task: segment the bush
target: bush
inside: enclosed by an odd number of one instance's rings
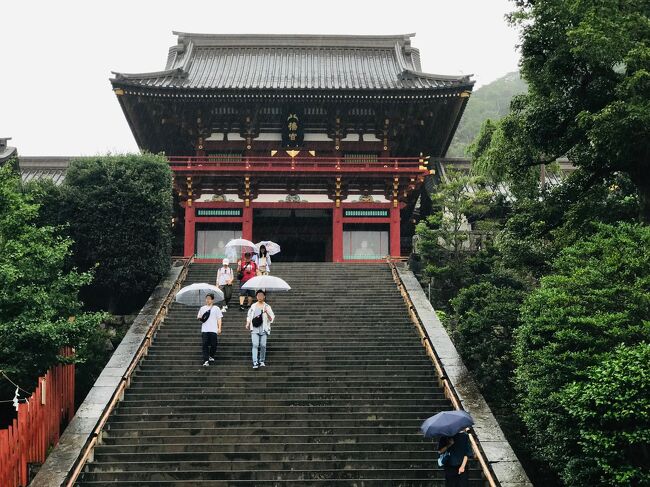
[[[488,401],[500,407],[511,405],[514,398],[513,388],[511,383],[514,369],[512,351],[514,344],[514,334],[519,325],[519,309],[527,293],[529,284],[523,281],[513,272],[500,270],[483,276],[480,282],[462,289],[452,301],[454,314],[450,324],[451,335],[466,365],[472,372]]]
[[[50,184],[32,189],[44,204],[42,219],[64,225],[73,242],[73,263],[82,270],[94,270],[95,278],[92,283],[83,293],[84,301],[88,304],[115,312],[124,313],[139,308],[151,291],[169,269],[171,248],[172,190],[172,174],[164,156],[128,154],[128,155],[82,158],[73,161],[68,170],[65,181],[59,189]]]
[[[593,460],[591,470],[603,486],[617,487],[650,485],[650,390],[650,344],[642,343],[633,347],[620,346],[600,364],[590,368],[584,381],[571,384],[563,395],[562,404],[578,427],[578,442],[584,458]]]
[[[542,278],[540,287],[530,294],[522,307],[521,324],[516,335],[515,361],[516,365],[516,384],[521,396],[521,415],[530,432],[530,440],[536,454],[561,476],[568,486],[601,485],[598,475],[594,477],[593,460],[584,454],[578,444],[580,428],[564,408],[568,385],[587,381],[589,368],[599,363],[619,344],[635,345],[650,337],[650,227],[624,223],[616,226],[600,225],[597,232],[586,240],[565,248],[552,264],[553,273]]]

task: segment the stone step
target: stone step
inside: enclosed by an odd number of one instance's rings
[[[365,456],[371,458],[376,461],[380,459],[418,462],[423,461],[430,462],[432,457],[438,458],[432,451],[422,450],[415,451],[409,450],[393,450],[389,451],[371,450],[314,451],[306,452],[266,451],[261,452],[257,451],[221,452],[210,451],[204,452],[166,452],[144,453],[111,453],[98,448],[95,453],[95,460],[101,464],[131,462],[139,463],[148,462],[166,462],[172,464],[178,462],[271,462],[275,463],[315,461],[320,462],[335,462],[358,461]]]
[[[361,416],[374,415],[380,416],[391,414],[428,414],[432,411],[447,405],[446,398],[416,404],[405,405],[401,403],[395,404],[380,404],[373,407],[366,404],[351,405],[346,403],[321,405],[273,405],[264,403],[250,404],[225,403],[221,402],[218,406],[210,403],[200,405],[199,409],[194,405],[175,405],[171,406],[159,405],[154,406],[146,405],[131,405],[121,403],[113,417],[121,417],[131,415],[138,416],[142,415],[155,417],[172,415],[178,417],[201,414],[240,415],[261,414],[294,416],[302,413],[306,417],[315,417],[333,415],[353,415],[357,414]]]
[[[275,480],[238,480],[234,479],[226,480],[144,480],[130,481],[121,479],[119,485],[123,487],[158,486],[163,487],[191,487],[195,486],[202,487],[267,487],[330,487],[384,487],[388,486],[395,487],[445,487],[445,479],[421,479],[405,477],[398,479],[357,479],[352,482],[344,479]],[[111,482],[86,480],[81,483],[77,483],[78,486],[100,486],[115,485]],[[469,481],[468,487],[485,487],[483,480],[475,479]]]
[[[274,482],[288,480],[310,481],[319,480],[345,480],[349,482],[353,480],[379,480],[387,482],[383,485],[396,485],[392,482],[397,479],[444,480],[444,473],[440,470],[429,468],[405,468],[399,469],[375,468],[348,470],[340,470],[336,469],[328,470],[277,470],[271,465],[265,468],[219,471],[206,470],[202,471],[190,470],[176,470],[164,472],[158,471],[154,473],[146,470],[134,470],[126,472],[115,471],[107,472],[91,472],[93,480],[103,482],[119,482],[120,486],[124,486],[124,482],[140,482],[150,480],[152,473],[159,484],[163,480],[176,482],[179,478],[185,481],[204,481],[227,480],[229,486],[232,480],[254,481],[253,485],[258,485],[261,480]],[[480,480],[478,472],[469,470],[470,479]],[[86,474],[81,478],[85,485]]]
[[[269,444],[306,443],[328,443],[335,442],[344,444],[349,443],[383,442],[388,444],[405,442],[422,441],[422,435],[418,432],[404,433],[384,431],[373,433],[368,433],[337,431],[320,434],[298,433],[294,431],[273,432],[259,431],[244,438],[247,443]],[[191,442],[210,443],[219,445],[226,444],[239,444],[242,440],[242,431],[225,433],[221,430],[218,435],[212,430],[187,433],[187,431],[177,432],[170,430],[166,430],[164,435],[158,434],[137,435],[137,431],[124,433],[117,435],[105,435],[103,439],[104,444],[110,445],[142,443],[152,444],[186,443]]]

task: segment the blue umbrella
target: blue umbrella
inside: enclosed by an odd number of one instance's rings
[[[474,420],[467,412],[458,410],[452,411],[443,411],[425,420],[421,426],[421,430],[425,437],[430,438],[436,436],[453,436],[462,430],[474,424]]]

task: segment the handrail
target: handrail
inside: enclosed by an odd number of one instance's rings
[[[408,307],[409,315],[420,335],[422,344],[427,354],[430,358],[434,366],[445,395],[449,399],[456,410],[464,410],[459,397],[447,375],[443,365],[438,355],[433,346],[433,344],[416,311],[412,301],[397,270],[395,263],[392,259],[388,261],[395,282],[398,287],[403,298]],[[495,478],[485,454],[480,445],[479,439],[472,428],[469,435],[471,445],[474,452],[479,461],[483,472],[490,487],[500,487],[499,482]]]
[[[169,291],[152,322],[144,338],[130,364],[120,381],[108,404],[104,410],[97,424],[91,434],[91,438],[82,449],[81,454],[75,463],[74,469],[65,483],[66,487],[73,487],[86,463],[92,456],[94,448],[100,439],[102,431],[117,403],[123,399],[124,392],[130,385],[132,375],[143,356],[147,354],[148,350],[152,343],[154,335],[158,328],[166,316],[170,305],[181,285],[186,278],[190,265],[193,261],[193,257],[188,258],[184,257],[172,257],[173,261],[183,261],[183,268]]]
[[[428,172],[425,160],[419,157],[381,157],[365,159],[347,159],[343,157],[319,156],[301,156],[297,157],[277,156],[244,156],[217,155],[213,156],[167,156],[171,168],[178,171],[205,168],[203,169],[230,168],[249,170],[288,168],[296,169],[309,168],[313,170],[319,170],[328,169],[332,170],[359,169],[384,170],[412,170]]]

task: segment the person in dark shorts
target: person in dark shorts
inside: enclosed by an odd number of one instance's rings
[[[246,301],[247,307],[250,307],[253,301],[255,294],[254,290],[246,290],[241,288],[246,282],[257,274],[257,265],[251,259],[252,253],[248,252],[244,254],[244,259],[239,261],[238,264],[237,270],[240,283],[240,293],[239,297],[240,305],[240,311],[244,311],[246,309],[245,302]]]

